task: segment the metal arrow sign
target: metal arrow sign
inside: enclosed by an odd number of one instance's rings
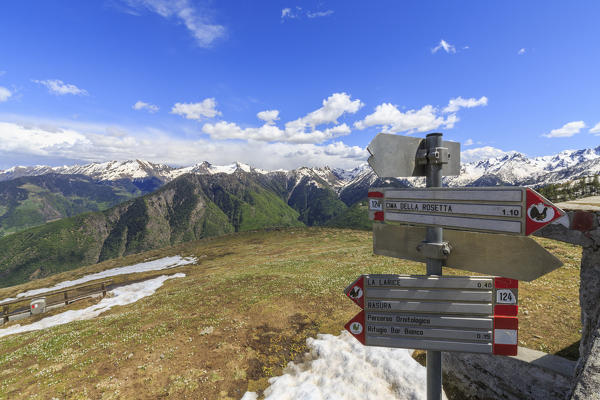
[[[522,236],[484,233],[444,229],[444,240],[448,242],[451,249],[444,262],[444,266],[485,274],[496,275],[524,281],[531,281],[562,266],[562,262],[531,238]],[[426,231],[426,227],[374,223],[373,228],[373,250],[375,254],[422,262],[425,262],[426,255],[418,250]]]
[[[492,188],[429,188],[407,189],[393,188],[369,189],[371,218],[375,220],[476,231],[522,235],[529,235],[564,215],[564,211],[530,188],[518,187],[496,187]]]
[[[517,355],[518,320],[517,316],[518,281],[499,277],[452,277],[413,275],[362,275],[345,289],[346,295],[364,310],[346,324],[346,329],[364,345],[446,351],[458,351],[504,355]]]
[[[388,177],[425,176],[428,156],[425,139],[389,134],[379,133],[371,142],[367,147],[367,149],[371,155],[368,160],[369,165],[373,168],[374,172],[380,177]],[[460,142],[442,141],[442,147],[436,149],[440,158],[442,165],[441,172],[443,176],[454,175],[459,175],[460,171]]]

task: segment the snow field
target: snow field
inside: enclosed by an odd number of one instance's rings
[[[86,320],[91,319],[111,309],[112,307],[125,305],[133,303],[145,297],[152,295],[168,279],[185,277],[184,273],[177,273],[172,275],[164,275],[144,281],[122,286],[109,291],[110,296],[103,298],[98,304],[79,310],[71,310],[52,316],[43,319],[27,325],[14,325],[4,329],[0,329],[0,337],[18,333],[39,330],[79,320]]]
[[[305,361],[299,364],[290,362],[284,371],[284,375],[269,379],[270,386],[265,390],[265,400],[393,400],[401,399],[414,400],[426,398],[426,369],[411,357],[412,350],[363,346],[345,330],[339,336],[319,334],[316,339],[312,338],[307,339],[307,345],[310,350]],[[248,391],[241,400],[257,400],[257,394]]]
[[[20,293],[15,298],[34,296],[48,292],[62,289],[99,279],[128,274],[168,269],[195,263],[197,259],[193,257],[189,257],[173,256],[127,266],[114,268],[88,275],[78,279],[63,281],[49,288],[43,288],[35,289]],[[9,301],[14,300],[14,298],[7,298],[0,301],[0,304]]]

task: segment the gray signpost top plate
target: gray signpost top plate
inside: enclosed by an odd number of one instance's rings
[[[416,158],[418,149],[425,149],[426,139],[391,134],[379,133],[371,142],[368,146],[367,149],[371,155],[368,160],[369,164],[379,177],[394,177],[425,176],[425,165],[417,164]],[[460,144],[457,142],[443,141],[443,147],[447,148],[450,156],[442,166],[441,172],[444,176],[460,174]]]

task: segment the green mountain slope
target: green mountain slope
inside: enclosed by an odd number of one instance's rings
[[[300,181],[300,182],[289,195],[288,204],[300,213],[299,219],[305,224],[310,226],[323,225],[332,218],[341,214],[347,207],[337,196],[335,192],[328,187],[323,181],[315,183],[306,178]]]
[[[16,232],[54,220],[72,216],[85,212],[105,210],[122,202],[149,192],[157,187],[157,183],[141,186],[134,182],[125,180],[111,182],[105,181],[99,182],[82,175],[71,175],[49,174],[41,176],[22,177],[0,183],[0,236]]]
[[[368,201],[360,201],[355,203],[340,214],[326,222],[325,226],[340,228],[346,228],[370,230],[372,229],[373,221],[370,220],[368,214]]]
[[[150,194],[126,202],[104,211],[83,214],[53,222],[0,238],[0,286],[7,286],[81,266],[195,239],[222,235],[228,233],[273,227],[302,226],[298,212],[289,207],[281,198],[259,185],[251,174],[184,175]]]

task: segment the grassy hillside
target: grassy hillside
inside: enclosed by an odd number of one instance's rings
[[[196,256],[198,264],[172,269],[168,273],[185,272],[187,277],[168,281],[152,296],[130,305],[116,308],[93,320],[77,322],[40,331],[0,338],[0,399],[31,398],[98,399],[153,399],[166,397],[177,399],[239,399],[246,390],[263,390],[269,377],[279,375],[288,361],[301,358],[307,337],[322,333],[338,334],[346,322],[360,310],[341,291],[359,275],[365,273],[393,273],[424,274],[425,265],[372,255],[372,234],[366,231],[323,228],[288,228],[283,230],[240,233],[188,243],[108,261],[16,287],[0,289],[0,299],[26,289],[48,285],[99,270],[170,255]],[[553,353],[562,352],[573,356],[580,329],[578,299],[580,248],[562,243],[535,238],[544,246],[565,262],[565,266],[531,283],[520,283],[520,345]],[[444,269],[444,274],[467,275],[465,271]]]
[[[154,189],[158,186],[146,182],[145,184],[128,181],[104,182],[97,182],[88,177],[81,175],[70,175],[49,174],[41,176],[22,177],[0,183],[0,237],[12,233],[43,224],[50,221],[72,216],[89,211],[101,211],[125,201],[143,195]]]
[[[336,193],[323,184],[320,187],[313,184],[305,184],[301,183],[297,189],[292,192],[288,200],[288,204],[300,213],[299,220],[308,226],[323,225],[333,218],[340,215],[347,207],[342,201],[338,199]],[[307,181],[308,179],[303,180],[303,182]]]
[[[368,204],[366,200],[363,200],[355,203],[346,209],[339,215],[326,222],[325,226],[340,228],[349,228],[371,230],[373,222],[369,219],[368,212]]]
[[[0,287],[9,286],[88,264],[178,243],[240,231],[276,227],[303,226],[298,220],[299,214],[273,193],[261,187],[246,174],[217,176],[184,175],[152,193],[124,203],[102,212],[84,214],[50,223],[0,238]]]

